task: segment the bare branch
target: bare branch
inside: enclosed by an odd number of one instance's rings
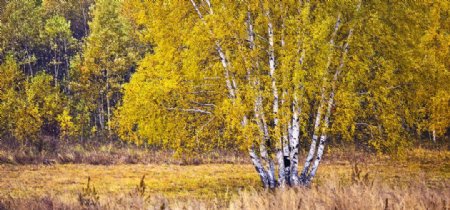
[[[169,108],[165,108],[168,110],[173,110],[178,111],[189,112],[203,114],[212,114],[211,112],[199,109],[190,109],[176,108],[173,107]]]
[[[200,106],[215,107],[215,104],[206,103],[202,103],[193,101],[189,101],[192,103]]]
[[[194,0],[190,0],[200,19],[203,21],[203,16],[200,11]]]

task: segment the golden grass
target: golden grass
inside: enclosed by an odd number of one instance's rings
[[[38,199],[10,200],[0,204],[0,208],[21,210],[48,209],[184,209],[200,209],[228,209],[232,210],[243,209],[257,210],[284,209],[340,209],[344,210],[361,209],[367,210],[376,209],[450,209],[450,189],[448,183],[444,184],[441,188],[431,188],[421,181],[411,183],[407,186],[401,187],[388,185],[378,182],[369,185],[359,184],[343,185],[339,182],[329,180],[321,186],[317,186],[312,188],[293,188],[279,189],[275,191],[244,191],[233,197],[230,202],[218,203],[216,200],[210,201],[192,199],[184,200],[168,200],[162,196],[145,197],[137,196],[133,194],[123,194],[116,196],[110,196],[105,198],[104,202],[94,206],[82,206],[78,203],[66,203],[50,197],[46,197]]]
[[[98,191],[100,207],[107,209],[142,209],[166,207],[173,209],[218,209],[222,208],[241,209],[285,209],[296,208],[300,205],[304,209],[383,209],[386,205],[386,198],[390,209],[423,209],[427,207],[431,209],[449,209],[450,200],[450,164],[448,152],[431,152],[419,150],[414,151],[415,155],[403,160],[390,160],[384,157],[374,158],[359,165],[375,184],[368,186],[354,183],[351,178],[352,166],[348,161],[325,161],[321,167],[311,189],[300,188],[267,192],[261,189],[259,179],[251,164],[218,164],[190,165],[186,166],[165,164],[108,165],[90,165],[74,164],[46,166],[42,165],[0,165],[0,209],[2,209],[1,203],[9,202],[8,206],[14,209],[80,209],[77,196],[86,185],[87,179],[91,177],[91,183]],[[146,175],[145,180],[146,190],[144,196],[138,196],[132,193],[143,175]]]
[[[76,195],[86,184],[88,177],[91,177],[92,183],[96,188],[99,194],[101,199],[111,196],[130,191],[138,185],[141,177],[146,174],[145,182],[148,194],[156,194],[171,198],[186,198],[207,199],[216,198],[225,199],[232,192],[251,187],[257,187],[259,182],[252,166],[248,165],[238,165],[224,164],[222,165],[205,165],[191,166],[169,165],[119,165],[105,166],[83,165],[56,165],[52,166],[32,165],[20,166],[4,165],[0,166],[0,197],[27,198],[38,196],[47,195],[54,197],[58,197],[68,201],[75,201]]]
[[[367,185],[359,184],[343,185],[340,183],[332,180],[328,180],[320,186],[313,187],[313,189],[299,188],[280,190],[273,192],[257,192],[243,193],[229,204],[229,209],[242,209],[259,210],[282,209],[341,209],[345,210],[360,209],[368,210],[375,209],[449,209],[450,195],[450,187],[447,183],[440,188],[431,188],[419,180],[409,183],[409,185],[401,187],[397,186],[392,186],[378,182]]]

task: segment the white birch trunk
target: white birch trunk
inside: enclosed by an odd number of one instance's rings
[[[274,77],[275,69],[275,64],[274,45],[273,30],[273,26],[271,22],[269,20],[268,27],[269,49],[269,76],[271,77],[272,83],[273,106],[273,128],[275,131],[278,125],[278,121],[279,99],[278,92],[276,84],[276,81]],[[275,169],[273,161],[270,157],[267,157],[267,158],[269,162],[269,187],[274,188],[276,183],[275,182]],[[270,140],[270,135],[267,141],[268,143]]]
[[[294,97],[292,103],[292,121],[291,134],[289,138],[290,148],[289,159],[288,159],[290,166],[290,175],[289,173],[290,184],[294,186],[300,184],[298,172],[298,164],[299,148],[300,126],[300,122],[301,106],[294,89]],[[303,49],[301,56],[299,60],[299,64],[303,66],[303,61],[305,56],[305,52]],[[303,90],[303,86],[299,87],[301,93]]]
[[[436,130],[433,130],[432,133],[433,138],[432,136],[432,138],[434,143],[436,143]]]
[[[332,92],[331,94],[330,92],[330,97],[327,106],[327,110],[324,119],[324,123],[321,137],[320,138],[317,154],[309,176],[308,176],[306,185],[307,184],[309,184],[316,173],[322,157],[327,137],[326,130],[329,126],[329,121],[331,114],[331,110],[333,106],[334,102],[334,92]]]
[[[236,98],[236,94],[235,90],[236,84],[234,80],[232,82],[230,79],[230,75],[229,71],[228,62],[224,53],[218,41],[216,41],[216,48],[219,54],[219,55],[222,65],[224,69],[224,73],[226,84],[229,94],[230,98]]]
[[[289,161],[290,168],[290,172],[289,177],[291,185],[295,185],[294,186],[299,184],[298,173],[298,163],[299,141],[300,128],[299,121],[299,115],[301,112],[296,95],[294,95],[294,97],[292,107],[292,123],[290,141],[290,151],[289,155],[290,163]]]
[[[194,8],[198,15],[201,20],[203,21],[203,16],[194,0],[190,0],[191,4],[195,7]]]
[[[260,154],[263,160],[266,162],[267,166],[267,176],[268,184],[269,188],[275,188],[276,181],[275,180],[275,170],[273,161],[268,152],[266,148],[266,143],[270,142],[270,137],[268,128],[267,123],[265,119],[263,108],[262,100],[262,96],[258,93],[255,104],[255,118],[262,134],[263,134],[263,138],[261,143],[260,144]]]
[[[315,120],[314,127],[313,135],[309,151],[304,164],[303,169],[300,176],[301,182],[305,182],[306,180],[310,165],[313,160],[316,149],[317,142],[320,129],[321,118],[323,106],[324,94],[323,92],[321,98],[320,102],[316,116]]]
[[[262,164],[253,147],[254,146],[252,146],[249,151],[249,154],[253,164],[256,170],[260,177],[264,187],[267,188],[269,187],[269,182],[268,178],[267,173],[264,168]]]
[[[112,136],[111,135],[111,110],[109,94],[108,95],[110,87],[109,86],[109,69],[107,69],[106,72],[106,95],[107,113],[107,123],[108,135]]]
[[[270,138],[269,135],[267,125],[264,119],[264,116],[261,114],[259,117],[261,118],[260,125],[260,127],[262,127],[264,135],[263,140],[260,144],[260,154],[263,160],[266,162],[267,166],[267,177],[269,185],[268,184],[269,188],[275,188],[276,183],[275,178],[275,170],[273,161],[268,152],[266,146],[266,142],[268,142]]]
[[[103,95],[101,95],[101,103],[98,104],[99,108],[98,106],[99,114],[99,121],[100,127],[103,132],[104,128],[104,110],[103,106],[104,104],[103,99]],[[102,94],[101,92],[100,94]]]
[[[266,144],[269,143],[270,139],[269,131],[267,123],[265,119],[262,101],[262,97],[260,93],[258,93],[255,102],[255,109],[254,111],[255,115],[255,119],[263,137],[262,141],[260,144],[260,154],[262,158],[267,164],[267,171],[265,171],[263,166],[259,161],[255,161],[257,156],[256,154],[250,154],[253,155],[252,159],[254,165],[263,181],[263,175],[265,180],[263,184],[265,188],[276,188],[275,172],[275,168],[274,163],[272,159],[268,153],[266,148]],[[249,11],[247,14],[248,18],[247,22],[248,28],[248,33],[250,44],[250,49],[255,49],[253,26],[251,22],[251,15]],[[255,89],[258,89],[259,82],[260,81],[256,80],[254,85]],[[260,163],[261,167],[257,165]],[[247,76],[250,77],[250,74]]]
[[[59,48],[56,48],[54,54],[54,83],[55,87],[57,86],[58,82],[58,67],[59,61],[57,57],[58,57],[57,54],[57,49]]]
[[[322,158],[323,153],[325,145],[327,138],[327,130],[329,127],[332,108],[334,105],[334,100],[336,89],[336,88],[338,77],[344,65],[344,59],[348,51],[348,41],[351,36],[352,33],[350,32],[348,37],[347,38],[347,42],[345,45],[344,52],[342,56],[340,65],[339,66],[334,75],[333,79],[332,90],[331,90],[327,106],[322,133],[320,140],[316,158],[312,167],[311,172],[308,178],[308,182],[309,184],[315,175],[319,165]]]
[[[226,82],[226,85],[229,93],[229,97],[233,99],[236,98],[236,82],[233,80],[232,82],[230,79],[229,64],[226,58],[226,56],[218,40],[215,43],[217,52],[218,52],[222,65],[224,69],[224,74]],[[205,24],[205,22],[202,14],[194,0],[190,0],[194,8],[202,22]],[[212,13],[212,9],[210,4],[208,4],[210,8],[211,13]],[[211,30],[210,29],[210,33],[213,34]]]
[[[213,14],[213,12],[211,4],[209,0],[205,0],[207,4],[210,11],[210,14]]]
[[[275,166],[273,161],[272,158],[269,157],[269,167],[268,171],[269,177],[269,186],[272,190],[273,189],[277,186],[277,183],[275,177]]]
[[[271,79],[272,86],[273,104],[274,128],[277,127],[278,123],[278,116],[277,118],[279,107],[279,99],[275,76],[275,58],[274,47],[273,26],[272,24],[269,20],[268,26],[268,30],[269,50],[269,75]]]
[[[258,95],[255,109],[260,109],[257,107],[261,106],[261,110],[256,110],[255,111],[255,117],[263,134],[264,138],[262,143],[260,145],[260,154],[263,159],[267,162],[268,166],[267,172],[265,171],[263,166],[260,160],[255,152],[253,146],[250,150],[249,153],[253,163],[262,180],[264,187],[275,188],[275,176],[274,178],[275,170],[273,161],[269,156],[265,147],[265,144],[268,140],[270,138],[266,122],[265,122],[262,110],[262,98]],[[237,86],[235,80],[230,78],[229,64],[226,58],[226,56],[219,42],[216,39],[215,45],[221,61],[222,67],[223,65],[226,84],[229,94],[230,99],[236,99],[236,88]],[[196,4],[194,0],[190,0],[198,15],[202,22],[205,23],[203,16],[201,12]],[[209,1],[207,1],[211,14],[213,13],[211,5]],[[212,35],[213,33],[211,30],[210,32]],[[260,115],[257,113],[261,111]]]
[[[316,147],[319,133],[322,114],[323,105],[325,96],[325,89],[326,88],[322,87],[321,99],[320,100],[318,110],[316,116],[314,127],[313,135],[310,147],[302,172],[300,176],[301,180],[303,183],[307,181],[307,176],[312,160],[313,162],[315,151],[316,153]],[[335,42],[335,38],[339,28],[341,20],[341,15],[339,14],[337,18],[337,20],[334,27],[334,30],[331,36],[329,43],[331,49],[334,48]],[[334,54],[332,49],[332,51],[328,57],[327,63],[326,65],[325,72],[328,71],[333,55]]]
[[[270,137],[268,128],[267,123],[265,120],[262,103],[262,97],[258,95],[257,110],[258,114],[254,117],[259,121],[259,126],[262,131],[263,135],[263,140],[260,144],[260,154],[262,158],[267,164],[268,169],[267,172],[268,180],[270,189],[271,188],[275,188],[276,183],[275,178],[275,169],[273,161],[268,152],[266,148],[266,143],[270,142]]]
[[[324,123],[317,153],[317,155],[307,180],[307,184],[311,183],[311,182],[315,175],[318,169],[318,167],[322,159],[323,154],[327,138],[327,129],[329,128],[332,109],[334,105],[334,99],[336,92],[337,81],[342,70],[345,64],[345,59],[348,53],[349,46],[349,42],[353,34],[353,27],[351,27],[343,47],[343,52],[340,61],[340,63],[333,77],[331,90],[330,95],[328,101],[327,108],[324,120]],[[361,5],[361,1],[357,7],[357,13],[359,10]]]
[[[279,176],[278,181],[279,187],[283,187],[290,182],[289,177],[290,177],[289,173],[290,169],[289,152],[289,139],[291,135],[291,124],[292,123],[288,122],[288,125],[279,125],[284,127],[281,129],[282,134],[279,145],[277,145],[277,150],[278,170]],[[288,93],[284,90],[282,95],[281,102],[281,106],[283,106],[285,101],[285,97]]]
[[[286,182],[286,173],[284,157],[283,150],[278,150],[276,156],[278,164],[278,185],[283,188],[284,187],[285,187],[287,183]]]

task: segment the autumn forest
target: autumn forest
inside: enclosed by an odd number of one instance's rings
[[[409,208],[447,209],[450,203],[450,3],[444,0],[404,1],[356,0],[311,1],[305,0],[260,1],[169,0],[0,0],[0,172],[10,181],[0,183],[6,191],[0,190],[0,209],[102,209],[224,209],[352,209]],[[32,181],[18,185],[21,180],[37,179],[39,171],[48,175],[45,185],[37,188]],[[26,177],[16,178],[15,170],[28,171]],[[72,177],[70,188],[59,177]],[[197,177],[189,177],[185,170],[193,170]],[[324,200],[323,194],[334,194],[333,199]],[[131,185],[122,177],[134,177]],[[157,178],[160,172],[172,175]],[[358,203],[363,198],[372,202]],[[406,188],[396,186],[406,182]]]

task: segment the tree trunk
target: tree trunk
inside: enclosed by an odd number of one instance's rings
[[[275,59],[274,46],[273,27],[271,22],[269,20],[268,26],[268,30],[269,50],[269,66],[270,72],[269,70],[269,75],[271,79],[272,86],[273,104],[273,114],[274,118],[273,120],[274,128],[275,130],[278,125],[278,116],[277,118],[279,107],[279,100],[278,91],[276,83],[275,72]]]
[[[110,104],[109,89],[110,89],[109,84],[109,70],[106,70],[106,96],[107,114],[107,123],[108,135],[111,136],[111,130],[110,126],[111,122],[110,123],[111,113],[111,108]]]
[[[54,86],[56,87],[58,83],[58,64],[59,62],[57,58],[57,49],[56,47],[54,54]]]
[[[270,141],[270,137],[267,123],[265,119],[262,102],[262,98],[260,94],[257,97],[255,104],[255,118],[256,120],[261,133],[263,134],[261,143],[260,144],[260,154],[263,160],[266,162],[268,170],[267,171],[267,176],[269,185],[269,188],[274,188],[276,184],[275,177],[275,170],[273,161],[271,157],[266,148],[266,144]]]
[[[301,182],[305,183],[307,175],[309,171],[310,165],[313,160],[316,149],[317,142],[320,129],[321,118],[323,106],[323,102],[325,93],[322,93],[321,99],[320,100],[318,109],[315,120],[314,127],[313,135],[309,151],[305,161],[303,169],[300,176]]]
[[[254,89],[258,91],[255,101],[254,115],[261,134],[262,134],[262,140],[260,144],[260,154],[262,158],[267,164],[267,171],[265,171],[258,158],[254,151],[250,153],[251,158],[254,165],[260,175],[261,179],[264,180],[263,184],[265,188],[276,188],[275,170],[275,166],[271,157],[266,148],[266,144],[270,143],[270,138],[269,131],[267,123],[265,119],[262,101],[261,93],[259,93],[259,81],[255,79],[254,85]],[[253,26],[251,20],[251,16],[250,12],[247,12],[247,17],[248,35],[250,42],[250,49],[254,50],[255,47]],[[248,72],[248,79],[250,79],[250,75]],[[259,65],[256,63],[256,67]],[[236,87],[236,85],[233,86]]]
[[[317,142],[320,129],[323,105],[325,96],[325,87],[322,87],[321,93],[321,97],[314,125],[313,135],[309,151],[306,159],[304,165],[300,178],[302,183],[306,183],[308,178],[308,173],[316,151]],[[335,38],[337,34],[340,25],[341,19],[340,21],[341,15],[339,14],[336,21],[333,33],[332,34],[329,43],[331,49],[334,48],[335,42]],[[327,64],[325,70],[325,72],[327,72],[331,64],[332,58],[334,54],[332,49],[331,52],[328,57]],[[326,79],[324,77],[324,84],[322,85],[326,85],[325,84]]]
[[[432,138],[434,143],[436,143],[436,130],[433,129],[432,134]]]
[[[299,114],[301,113],[301,109],[298,105],[298,100],[296,96],[294,94],[294,99],[292,105],[292,124],[290,140],[290,150],[289,157],[285,157],[285,159],[287,163],[286,167],[290,166],[290,172],[289,177],[291,185],[297,185],[299,184],[298,173],[298,163],[299,141],[300,128],[299,119]]]
[[[301,105],[298,100],[297,95],[294,90],[293,96],[292,107],[292,119],[291,136],[289,137],[290,145],[290,152],[289,157],[286,157],[285,159],[291,167],[289,176],[290,184],[294,186],[300,184],[298,172],[298,162],[299,148],[300,126],[300,120],[299,116],[302,112]],[[305,51],[303,50],[301,56],[299,60],[299,64],[303,66],[303,62],[305,55]],[[300,86],[299,90],[303,94],[303,86]]]
[[[324,118],[324,123],[321,137],[320,138],[319,145],[317,153],[316,158],[312,167],[311,170],[310,174],[307,179],[307,184],[309,184],[316,173],[323,154],[324,149],[327,137],[326,133],[329,126],[329,121],[331,114],[331,110],[334,103],[334,92],[332,92],[331,94],[330,92],[330,97],[327,106],[327,111]]]
[[[327,138],[327,134],[330,123],[331,112],[334,105],[334,99],[336,92],[338,79],[341,72],[345,64],[345,59],[348,53],[349,46],[349,42],[352,36],[353,32],[353,27],[351,27],[343,47],[343,51],[338,68],[337,68],[333,77],[330,94],[328,101],[327,108],[324,120],[324,123],[318,149],[316,158],[311,170],[310,174],[307,179],[307,184],[310,184],[312,180],[316,174],[318,167],[322,159],[323,154]],[[359,11],[361,2],[357,5],[357,12]]]
[[[289,180],[290,174],[290,165],[289,156],[290,152],[289,143],[289,138],[290,138],[292,134],[291,123],[289,122],[287,126],[283,125],[284,126],[282,130],[281,144],[277,150],[278,169],[279,175],[278,182],[279,186],[283,187],[287,184],[290,184],[290,178]],[[283,91],[281,102],[281,106],[283,106],[285,100],[285,96],[287,95],[286,91]]]
[[[267,173],[264,168],[261,162],[254,149],[254,146],[252,146],[249,151],[249,154],[252,162],[256,170],[260,177],[263,184],[264,188],[268,188],[269,186],[269,181]]]
[[[218,51],[221,62],[224,69],[224,73],[226,84],[229,94],[230,98],[236,98],[236,94],[235,89],[236,84],[234,80],[233,83],[230,79],[230,73],[228,67],[228,62],[224,53],[218,41],[216,41],[216,50]]]
[[[227,88],[229,93],[229,97],[233,99],[236,98],[236,83],[233,78],[232,82],[230,78],[231,77],[229,69],[229,64],[226,58],[226,56],[218,40],[216,40],[215,43],[217,52],[218,52],[222,65],[224,69],[224,74]],[[205,21],[202,14],[194,0],[190,0],[201,21],[205,24]],[[208,1],[211,13],[212,15],[212,9],[210,4]],[[210,29],[210,32],[213,36],[213,33]]]

